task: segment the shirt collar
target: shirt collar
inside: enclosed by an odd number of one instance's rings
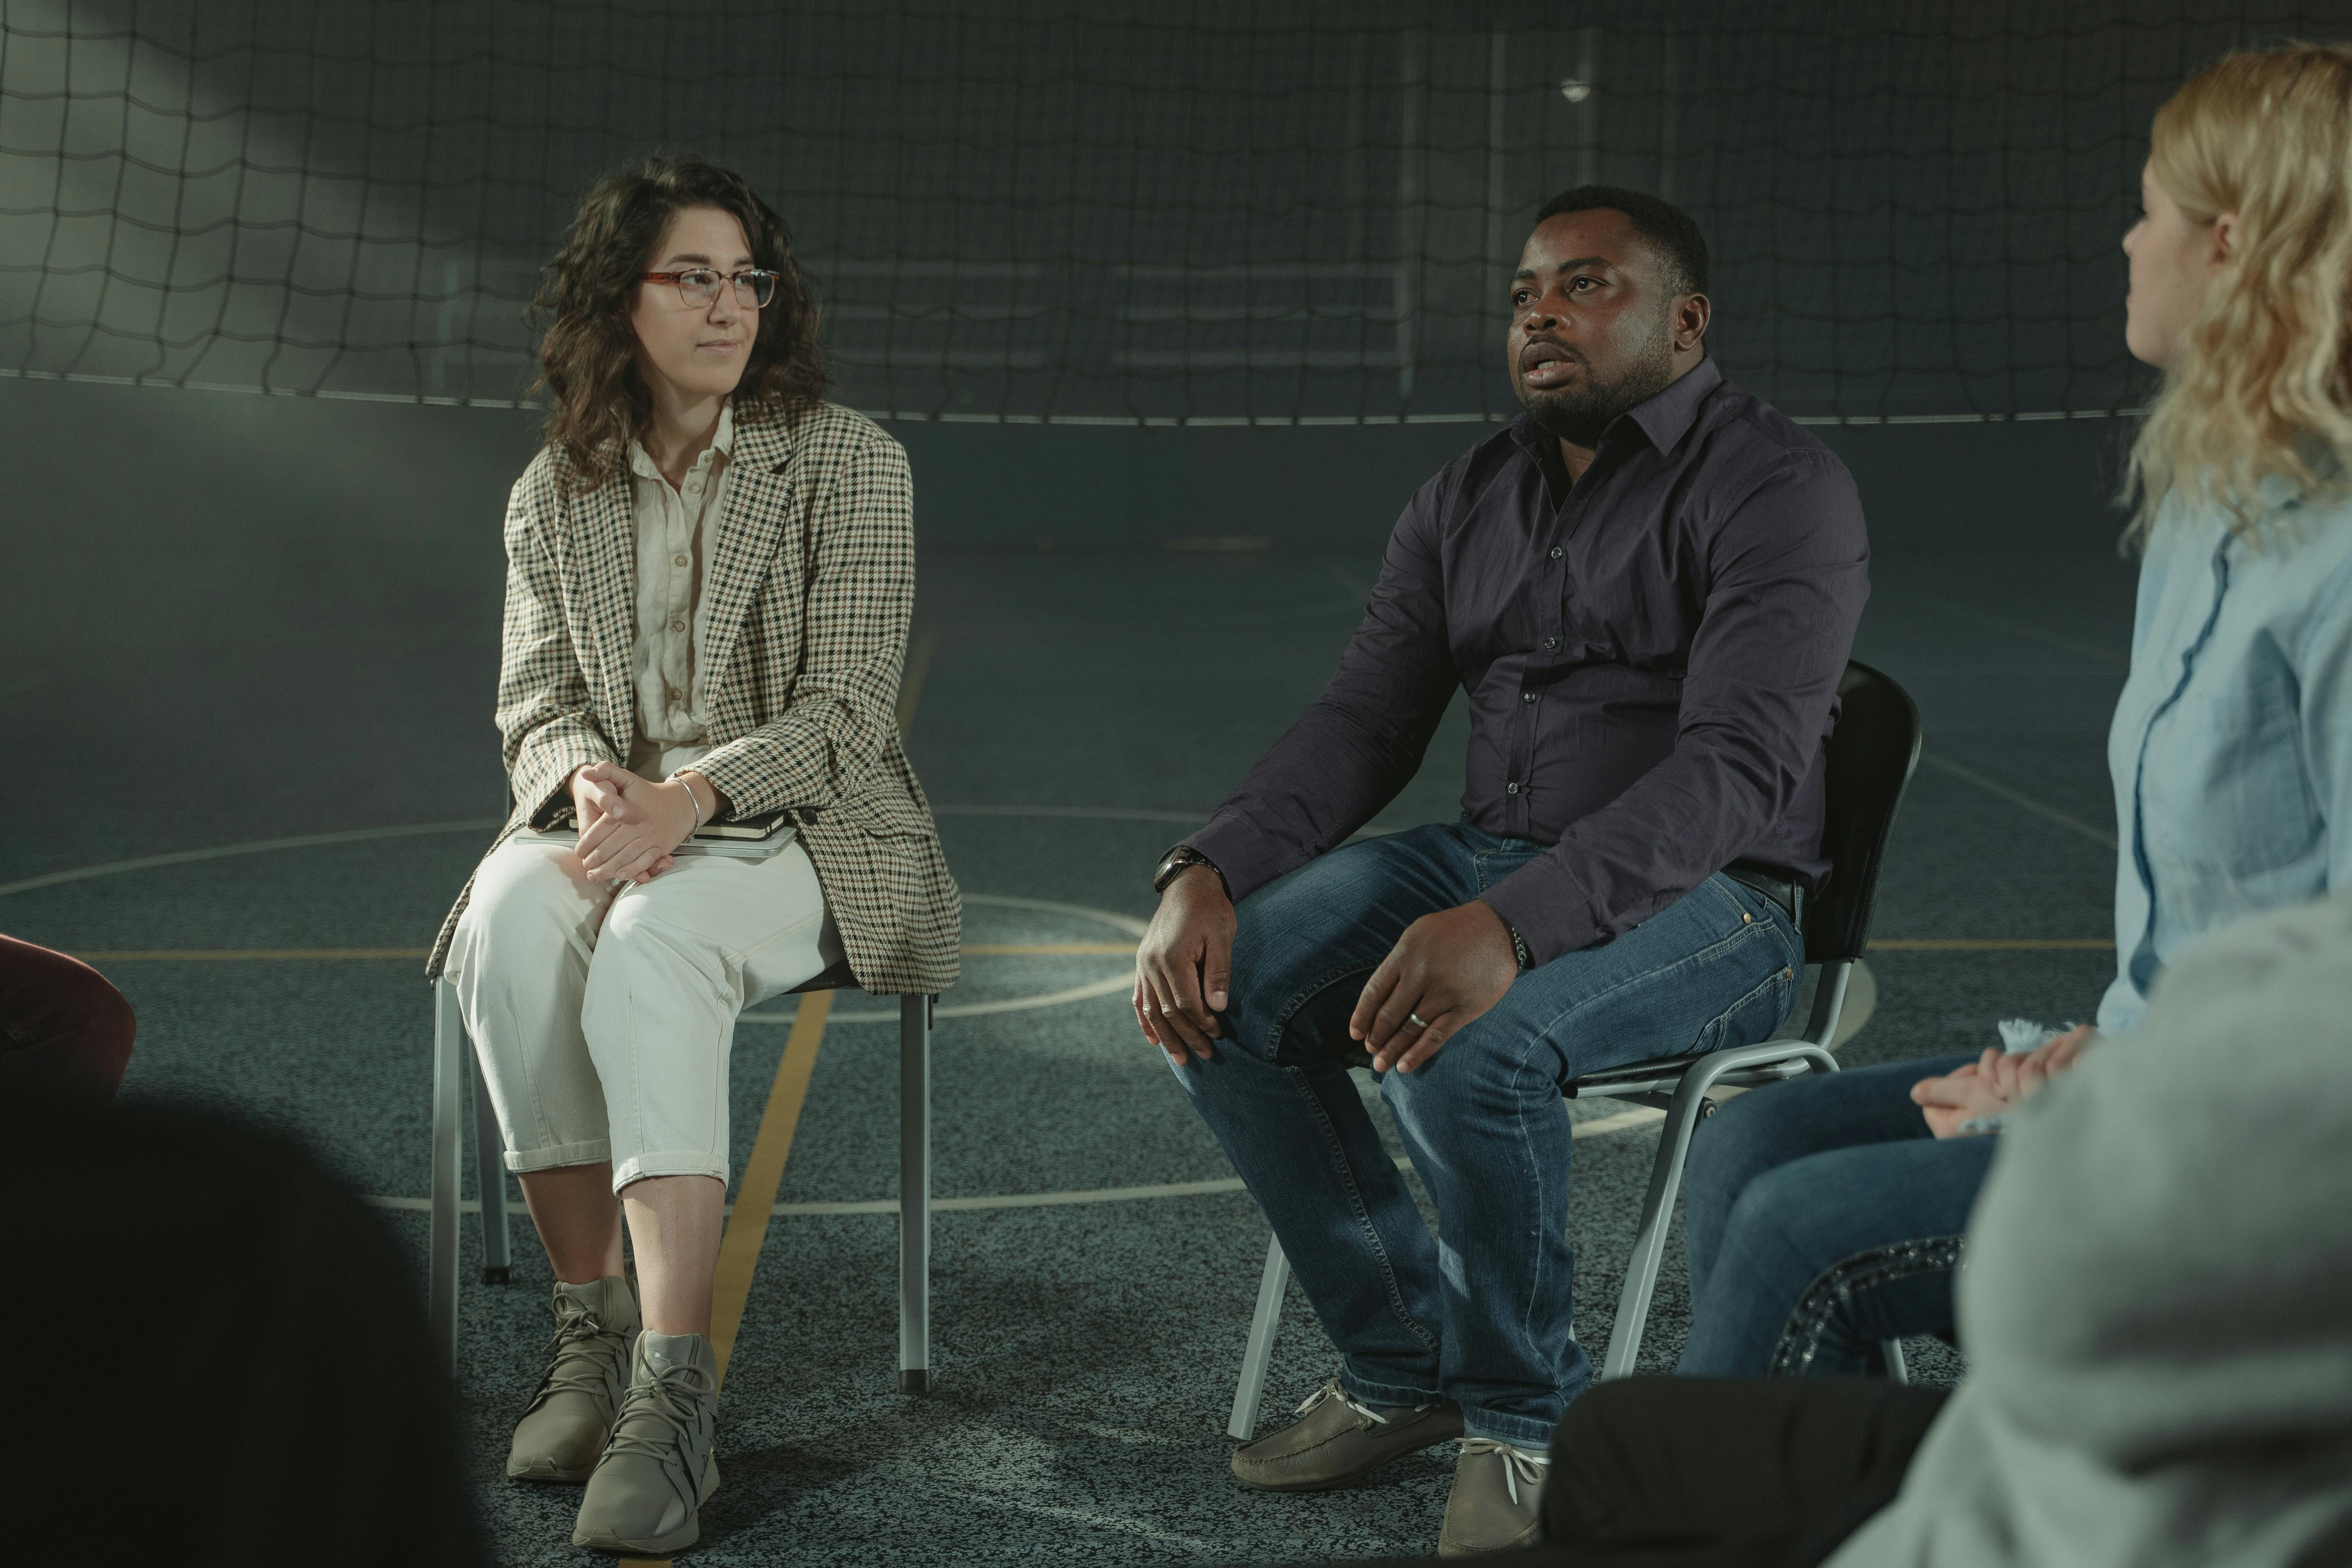
[[[1636,425],[1657,450],[1670,451],[1695,422],[1701,404],[1724,380],[1711,355],[1657,394],[1620,417]],[[1528,416],[1522,414],[1507,427],[1517,444],[1532,455],[1538,455],[1544,443],[1555,439]]]
[[[1643,429],[1655,448],[1662,453],[1672,450],[1696,420],[1700,405],[1724,380],[1710,355],[1662,391],[1630,411],[1627,416]]]
[[[697,466],[716,466],[719,462],[731,458],[734,428],[732,417],[732,395],[722,401],[721,413],[710,447],[697,460]],[[659,471],[639,441],[634,438],[629,442],[628,454],[631,469],[636,475],[649,478],[659,477]]]

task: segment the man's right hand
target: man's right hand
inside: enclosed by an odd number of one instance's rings
[[[1137,952],[1137,977],[1131,1000],[1144,1037],[1181,1067],[1190,1056],[1205,1061],[1215,1055],[1210,1041],[1221,1033],[1213,1013],[1227,1007],[1233,940],[1237,924],[1234,908],[1215,870],[1198,864],[1185,868],[1169,883]]]

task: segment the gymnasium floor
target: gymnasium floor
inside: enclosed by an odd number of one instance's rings
[[[1377,555],[1356,553],[1022,555],[934,552],[924,561],[909,734],[966,900],[968,944],[1079,951],[971,954],[937,1030],[934,1394],[918,1401],[895,1393],[896,1011],[847,994],[825,1023],[734,1347],[720,1411],[725,1487],[708,1507],[697,1563],[1291,1562],[1433,1550],[1452,1457],[1426,1454],[1358,1490],[1295,1499],[1243,1493],[1226,1474],[1225,1417],[1266,1231],[1124,1007],[1125,946],[1149,911],[1148,868],[1317,691],[1352,625]],[[254,616],[165,629],[127,614],[0,675],[8,720],[46,761],[0,855],[0,930],[91,956],[129,993],[142,1024],[126,1093],[208,1099],[309,1139],[422,1258],[430,1016],[417,958],[499,809],[485,659],[495,635],[496,582],[467,603],[417,609],[345,584],[370,615],[329,614],[319,595],[261,586]],[[1841,1058],[1851,1065],[1980,1047],[1999,1016],[2087,1016],[2105,984],[2113,856],[2103,741],[2129,636],[2131,568],[2100,556],[1984,557],[1885,555],[1856,653],[1904,681],[1924,710],[1929,739],[1882,883],[1873,1010]],[[531,1389],[547,1329],[547,1266],[518,1218],[514,1284],[466,1289],[461,1362],[478,1500],[501,1563],[597,1562],[567,1545],[574,1494],[503,1479],[504,1430]],[[1577,1143],[1580,1337],[1600,1357],[1655,1133],[1622,1125]],[[737,1168],[762,1127],[793,1010],[768,1004],[739,1029],[733,1070]],[[1269,1423],[1322,1380],[1331,1357],[1295,1289],[1267,1390]],[[1460,756],[1458,709],[1422,775],[1376,827],[1452,816]],[[1685,1321],[1676,1240],[1650,1322],[1644,1366],[1669,1365]],[[1929,1375],[1952,1376],[1952,1358],[1919,1346]]]

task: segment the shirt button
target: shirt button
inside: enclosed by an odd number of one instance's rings
[[[1516,795],[1521,792],[1521,784],[1517,781],[1507,782],[1506,786],[1507,794]]]
[[[675,619],[669,623],[668,629],[673,632],[682,632],[686,630],[686,623],[682,620]]]
[[[673,556],[673,565],[682,568],[690,566],[690,557],[683,552]]]
[[[1542,639],[1542,647],[1548,650],[1557,649],[1559,645],[1559,639],[1556,637],[1548,637]]]
[[[1531,691],[1523,691],[1522,696],[1523,702],[1533,704],[1537,700],[1537,693]]]
[[[1549,558],[1556,561],[1561,559],[1564,554],[1564,549],[1555,546],[1549,552]]]

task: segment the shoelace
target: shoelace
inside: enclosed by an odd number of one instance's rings
[[[610,1341],[616,1352],[625,1341],[621,1331],[604,1326],[584,1311],[561,1319],[549,1344],[550,1363],[531,1403],[532,1409],[556,1392],[575,1392],[600,1398],[606,1394],[606,1383],[602,1360],[592,1348],[596,1342]]]
[[[1297,1407],[1296,1414],[1302,1416],[1308,1415],[1327,1400],[1337,1398],[1353,1412],[1383,1426],[1391,1418],[1349,1394],[1341,1388],[1335,1377],[1319,1388]]]
[[[700,1375],[691,1368],[677,1367],[629,1386],[607,1442],[605,1455],[634,1454],[658,1461],[682,1497],[692,1500],[699,1484],[698,1466],[682,1451],[697,1438],[701,1400]]]
[[[1507,1490],[1514,1507],[1520,1503],[1519,1486],[1523,1482],[1531,1489],[1540,1488],[1551,1461],[1548,1457],[1536,1456],[1507,1443],[1485,1438],[1464,1438],[1459,1451],[1463,1458],[1489,1453],[1499,1453],[1506,1458],[1505,1472]]]

